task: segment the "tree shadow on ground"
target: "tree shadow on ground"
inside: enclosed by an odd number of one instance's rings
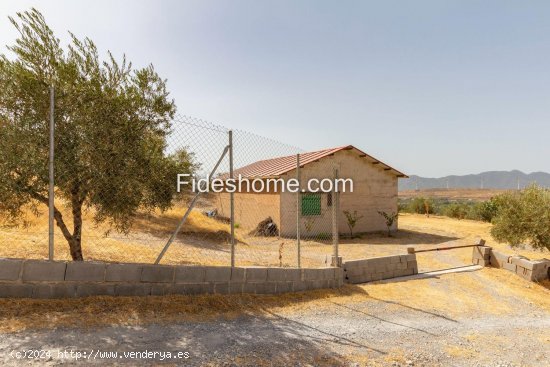
[[[435,245],[445,243],[451,241],[459,240],[459,237],[434,234],[409,230],[400,230],[396,233],[393,233],[391,237],[389,237],[380,233],[365,233],[361,234],[356,238],[351,239],[347,238],[341,238],[340,243],[343,244],[357,244],[380,245],[420,245],[418,244]]]
[[[368,346],[351,343],[336,336],[325,335],[309,329],[307,325],[276,317],[252,317],[248,316],[233,320],[197,323],[193,322],[186,322],[174,325],[149,325],[145,327],[120,326],[95,329],[60,329],[56,331],[13,334],[9,336],[9,348],[15,350],[36,350],[40,349],[53,351],[53,362],[75,363],[74,359],[60,360],[57,351],[77,351],[90,354],[94,363],[112,364],[114,359],[100,358],[105,352],[117,352],[120,356],[124,352],[138,352],[150,351],[177,353],[189,353],[189,358],[163,358],[159,355],[146,358],[117,357],[116,363],[132,365],[154,365],[163,364],[193,366],[218,366],[222,365],[253,366],[263,365],[280,366],[312,365],[317,366],[344,366],[349,364],[344,356],[327,347],[334,343],[336,348],[350,346],[367,349],[364,353],[383,354],[383,351],[372,350]],[[83,363],[84,357],[78,362]]]
[[[46,349],[54,352],[53,361],[58,361],[56,351],[71,350],[89,353],[93,351],[134,352],[152,351],[171,352],[189,352],[190,359],[158,359],[161,357],[142,359],[117,359],[117,363],[148,365],[167,363],[190,366],[209,365],[233,365],[245,366],[270,365],[277,366],[300,365],[331,366],[349,365],[349,361],[339,352],[351,348],[374,357],[387,353],[364,342],[358,342],[332,332],[329,328],[317,326],[276,314],[271,308],[286,306],[339,295],[367,295],[361,287],[347,286],[341,290],[315,291],[279,296],[207,296],[195,305],[198,318],[176,318],[181,312],[180,308],[202,298],[194,296],[133,298],[93,297],[77,300],[18,300],[19,313],[12,315],[21,318],[34,314],[32,320],[41,317],[50,321],[46,329],[30,330],[3,335],[0,344],[0,351]],[[166,323],[156,317],[156,322],[131,325],[123,325],[140,317],[146,318],[155,312],[166,313]],[[119,323],[86,325],[87,318],[101,314],[104,321],[110,320],[113,312],[122,318]],[[54,312],[68,319],[73,319],[74,324],[55,327],[52,316]],[[201,315],[211,309],[222,308],[214,317],[201,319]],[[230,308],[236,308],[239,313],[236,317],[220,317]],[[11,307],[3,307],[3,320]],[[109,359],[100,359],[93,362],[112,363]],[[70,364],[76,361],[64,360]]]

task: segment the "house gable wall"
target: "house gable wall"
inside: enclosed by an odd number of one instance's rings
[[[347,210],[351,212],[357,211],[358,215],[363,216],[357,223],[353,233],[381,231],[386,230],[385,221],[378,211],[397,212],[397,177],[383,168],[380,164],[374,164],[353,150],[345,150],[302,167],[300,173],[304,189],[306,181],[312,178],[320,179],[333,177],[334,168],[338,169],[339,178],[351,178],[354,182],[354,191],[340,194],[340,209],[338,215],[339,219],[338,228],[340,233],[350,233],[343,211]],[[281,193],[280,213],[281,223],[280,228],[282,236],[296,236],[296,193]],[[307,233],[306,223],[308,219],[301,217],[301,232],[304,236],[331,233],[332,224],[332,208],[327,205],[326,194],[322,194],[321,204],[322,206],[321,215],[314,219],[310,233]],[[296,178],[295,170],[285,175],[285,179]],[[397,228],[396,222],[393,229]]]

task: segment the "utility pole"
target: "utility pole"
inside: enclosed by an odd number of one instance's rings
[[[296,225],[297,247],[297,264],[298,268],[301,268],[301,252],[300,235],[301,237],[300,229],[301,225],[300,221],[301,213],[301,191],[300,160],[300,156],[298,153],[296,156],[296,178],[298,182],[297,202],[296,211]]]
[[[54,122],[54,88],[52,85],[50,88],[50,119],[49,142],[49,195],[48,193],[49,219],[48,223],[49,225],[49,260],[52,261],[54,260],[54,129],[55,131]]]

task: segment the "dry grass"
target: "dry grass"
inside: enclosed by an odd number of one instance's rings
[[[86,260],[150,263],[154,261],[184,214],[186,208],[178,208],[163,213],[141,214],[136,220],[128,236],[110,230],[105,224],[94,225],[92,212],[84,213],[83,252]],[[167,253],[163,262],[169,264],[186,264],[206,262],[211,265],[225,265],[229,263],[229,225],[205,216],[199,211],[192,211],[177,240]],[[48,253],[47,242],[48,224],[46,215],[35,216],[27,212],[25,227],[15,227],[0,223],[0,234],[4,240],[0,244],[0,257],[46,259]],[[61,260],[70,260],[70,255],[67,243],[56,227],[56,239],[55,258]],[[69,227],[72,226],[70,215],[66,215]],[[237,241],[243,241],[242,237],[237,231]]]
[[[347,260],[405,253],[408,245],[420,249],[472,243],[476,237],[482,237],[494,248],[506,253],[523,255],[532,258],[549,257],[548,251],[542,253],[528,249],[513,249],[505,244],[500,244],[493,240],[490,234],[491,224],[468,220],[458,220],[445,217],[404,214],[399,217],[400,232],[390,238],[379,234],[365,235],[354,240],[341,239],[340,254]],[[179,208],[163,213],[143,214],[138,217],[129,235],[113,232],[106,236],[107,227],[103,225],[93,226],[92,213],[86,213],[83,240],[84,257],[88,260],[149,263],[153,262],[176,226],[185,209]],[[226,265],[230,263],[229,225],[205,216],[198,210],[192,212],[180,234],[163,259],[163,263],[176,264]],[[291,239],[249,237],[242,229],[237,229],[237,265],[291,266],[296,266],[296,243]],[[26,228],[3,226],[0,221],[0,235],[5,240],[0,243],[0,257],[27,258],[43,259],[47,257],[47,218],[43,215],[36,217],[29,214],[27,218],[28,224]],[[302,265],[313,267],[325,266],[330,260],[333,250],[331,244],[305,240],[302,243]],[[433,252],[419,255],[421,269],[440,269],[450,267],[453,263]],[[55,259],[70,259],[68,245],[62,236],[57,235]],[[470,262],[471,249],[453,251],[452,256],[465,264]],[[282,246],[282,256],[279,260],[279,250]]]
[[[455,345],[456,346],[447,346],[445,349],[446,353],[451,356],[455,358],[471,358],[476,357],[479,353],[480,352],[476,352],[473,348],[469,348]]]
[[[153,323],[167,323],[186,320],[205,321],[220,317],[231,318],[249,314],[261,315],[270,312],[278,312],[283,309],[287,312],[295,310],[316,309],[328,299],[346,299],[355,295],[364,294],[364,290],[358,287],[347,286],[337,290],[319,290],[274,296],[265,295],[206,295],[186,296],[180,295],[157,297],[91,297],[76,299],[49,300],[13,299],[0,299],[0,332],[15,332],[27,329],[36,329],[64,327],[92,327],[120,325],[137,325]]]

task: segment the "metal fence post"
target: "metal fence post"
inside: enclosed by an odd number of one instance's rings
[[[173,242],[176,238],[179,232],[189,216],[197,201],[202,192],[200,188],[199,188],[189,205],[189,206],[184,215],[178,224],[175,230],[161,251],[156,260],[153,264],[159,264],[168,249]],[[207,185],[210,185],[211,179],[214,175],[225,157],[228,153],[230,148],[228,144],[224,149],[222,153],[214,167],[211,172],[208,176],[208,181]]]
[[[234,193],[233,190],[230,194],[230,229],[231,233],[230,237],[231,245],[231,267],[235,267],[235,228],[234,205]],[[229,141],[229,168],[230,180],[234,179],[233,154],[233,133],[230,129],[228,133]]]
[[[332,266],[339,266],[340,263],[339,258],[339,237],[338,222],[339,200],[339,191],[336,186],[336,184],[338,177],[338,170],[336,167],[334,170],[334,179],[332,211],[332,228],[333,250],[333,257]]]
[[[300,215],[301,205],[300,201],[301,193],[301,188],[300,165],[300,156],[298,153],[296,156],[296,178],[298,182],[298,189],[296,203],[297,201],[296,212],[296,225],[297,247],[297,264],[298,268],[301,268],[301,253],[300,234],[301,236],[300,229]]]
[[[50,88],[50,118],[49,141],[49,201],[48,205],[49,207],[49,253],[49,259],[51,262],[54,258],[54,128],[54,88],[52,85]]]

